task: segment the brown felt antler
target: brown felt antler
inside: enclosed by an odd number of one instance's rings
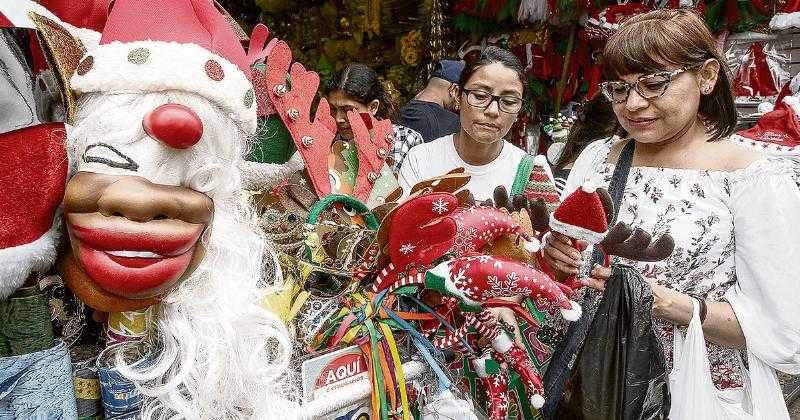
[[[640,228],[633,229],[624,222],[618,222],[609,231],[605,238],[600,244],[608,255],[615,255],[628,259],[638,261],[659,261],[668,258],[672,253],[674,249],[674,240],[670,234],[663,234],[653,241],[651,235],[647,232]]]
[[[633,229],[624,222],[616,222],[609,230],[604,239],[600,244],[608,255],[613,255],[636,261],[660,261],[670,256],[674,248],[674,239],[668,234],[663,234],[654,241],[651,234],[640,228]],[[612,198],[606,189],[598,188],[597,192],[603,205],[609,225],[615,220],[615,210]]]

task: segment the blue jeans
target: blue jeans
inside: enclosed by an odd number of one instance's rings
[[[44,420],[73,419],[77,418],[77,410],[72,377],[72,368],[69,354],[63,342],[58,339],[50,349],[28,354],[0,358],[0,419],[40,419]]]

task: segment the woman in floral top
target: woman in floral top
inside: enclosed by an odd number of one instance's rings
[[[726,140],[735,127],[736,115],[727,70],[704,23],[689,10],[659,10],[632,18],[609,40],[603,56],[607,81],[601,87],[626,135],[594,142],[582,152],[571,171],[564,192],[564,197],[589,180],[607,188],[622,148],[630,141],[636,141],[632,163],[617,218],[656,235],[668,233],[675,239],[675,251],[667,260],[655,263],[620,260],[615,262],[633,265],[652,286],[654,301],[652,309],[669,363],[671,367],[674,329],[686,327],[693,316],[692,296],[705,301],[707,310],[702,326],[707,344],[712,380],[722,395],[744,412],[752,415],[747,396],[750,391],[762,401],[782,401],[773,370],[799,374],[800,366],[800,288],[794,280],[800,270],[800,224],[796,220],[800,210],[800,173],[797,162],[767,157]],[[554,233],[545,244],[544,257],[559,277],[578,272],[581,257],[564,236]],[[611,270],[596,266],[585,285],[602,290]],[[747,390],[753,372],[766,372],[771,389]],[[784,406],[775,408],[784,413],[781,417],[789,419]]]

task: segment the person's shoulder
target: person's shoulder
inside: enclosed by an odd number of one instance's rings
[[[724,138],[723,140],[711,141],[705,145],[706,154],[715,167],[712,169],[728,172],[736,171],[747,168],[757,161],[764,159],[765,155],[757,151],[733,141]]]
[[[617,136],[612,136],[612,137],[597,139],[590,142],[583,148],[576,159],[576,160],[584,160],[588,159],[595,160],[599,158],[611,162],[615,162],[621,152],[624,145],[628,143],[629,139],[624,139]]]
[[[422,156],[426,158],[430,157],[432,152],[439,155],[445,150],[450,149],[452,142],[452,135],[447,135],[428,142],[422,143],[412,148],[409,152],[408,156]]]

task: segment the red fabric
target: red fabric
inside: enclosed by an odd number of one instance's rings
[[[595,97],[599,91],[599,84],[603,81],[602,67],[599,63],[595,62],[589,67],[587,82],[588,86],[587,97],[590,99]]]
[[[777,94],[778,92],[767,62],[766,54],[764,52],[762,43],[757,42],[752,44],[749,50],[749,60],[742,64],[738,72],[734,84],[734,89],[737,96],[772,96]]]
[[[114,0],[39,0],[39,3],[52,12],[60,19],[65,22],[77,27],[91,29],[98,32],[102,32],[106,22],[112,2]]]
[[[0,249],[17,246],[35,241],[51,228],[56,210],[62,201],[66,182],[67,166],[64,125],[60,123],[52,123],[38,125],[6,133],[0,135],[0,192]]]
[[[457,227],[455,221],[448,216],[456,210],[458,205],[458,199],[451,193],[432,193],[413,198],[400,205],[391,215],[391,224],[388,242],[390,259],[395,268],[400,272],[405,272],[414,267],[421,267],[426,268],[436,259],[444,255],[454,244]]]
[[[791,13],[800,12],[800,0],[788,0],[782,9],[782,13]]]
[[[780,101],[776,106],[774,110],[762,116],[759,120],[756,125],[749,129],[736,133],[741,136],[755,141],[764,143],[765,148],[769,144],[773,144],[786,147],[792,147],[800,145],[800,121],[797,114],[784,102]]]
[[[600,234],[606,233],[608,229],[606,214],[598,193],[595,191],[590,193],[583,190],[583,188],[579,188],[567,197],[559,206],[552,216],[559,221],[568,225],[581,227]]]
[[[564,286],[558,284],[545,274],[524,263],[506,257],[479,255],[473,255],[459,257],[450,262],[450,279],[458,290],[462,292],[464,296],[476,302],[485,302],[491,299],[516,296],[521,295],[536,300],[540,298],[547,300],[561,308],[569,310],[572,306],[563,290]]]
[[[128,42],[149,40],[190,44],[196,44],[226,59],[238,67],[249,79],[250,69],[246,54],[238,38],[221,12],[216,9],[212,1],[204,0],[116,0],[110,13],[101,37],[100,44],[108,44],[115,41]]]
[[[15,27],[15,25],[5,16],[1,13],[0,14],[0,27]]]
[[[480,206],[466,208],[460,208],[449,216],[457,223],[457,235],[452,250],[458,256],[473,252],[480,252],[487,245],[493,242],[499,237],[508,234],[518,235],[529,240],[527,235],[517,221],[507,212],[494,207]]]
[[[356,142],[356,148],[358,156],[358,170],[353,195],[363,202],[367,201],[375,181],[369,179],[369,173],[380,174],[391,147],[390,139],[393,133],[393,126],[390,120],[379,120],[367,113],[360,114],[352,110],[346,114]],[[378,150],[383,150],[382,155]]]
[[[275,90],[277,85],[287,86],[287,75],[292,58],[290,49],[285,42],[279,41],[274,45],[267,58],[266,88],[273,106],[291,134],[297,148],[303,157],[307,172],[319,198],[329,195],[331,190],[328,168],[328,156],[336,131],[336,123],[330,113],[328,102],[324,98],[320,100],[314,119],[311,120],[310,110],[319,85],[319,75],[312,71],[307,71],[299,62],[291,66],[291,90],[282,95],[278,95]],[[296,110],[300,117],[294,121],[289,115],[289,110]],[[303,136],[313,138],[313,143],[307,146],[302,143]]]

